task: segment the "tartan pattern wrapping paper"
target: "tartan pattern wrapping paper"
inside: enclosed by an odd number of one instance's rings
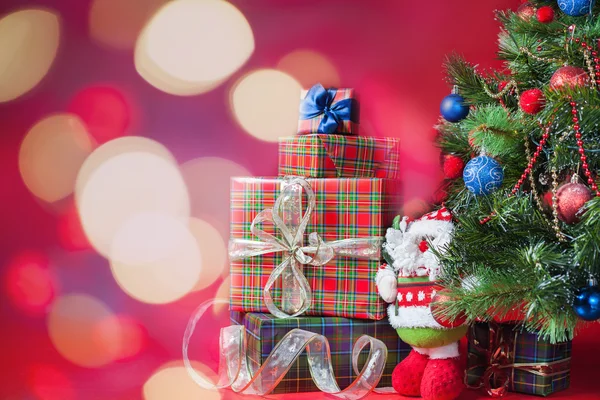
[[[543,340],[536,335],[525,331],[521,332],[514,324],[500,324],[499,328],[505,337],[515,338],[514,343],[510,343],[510,351],[514,353],[514,360],[510,361],[515,364],[522,363],[550,363],[565,360],[571,357],[571,341],[553,344],[548,341]],[[570,384],[570,372],[568,368],[558,370],[562,372],[541,376],[528,371],[510,367],[509,372],[510,379],[508,389],[513,392],[533,395],[546,396],[568,388]],[[469,386],[476,386],[481,380],[487,367],[488,358],[474,346],[474,340],[485,347],[488,342],[490,332],[488,323],[476,323],[469,334],[468,357],[466,381]]]
[[[284,335],[294,328],[299,328],[324,335],[329,341],[331,353],[331,359],[336,379],[341,389],[346,388],[355,378],[352,366],[352,348],[356,340],[361,336],[366,334],[383,341],[388,349],[388,356],[385,369],[378,387],[391,387],[391,374],[396,365],[409,354],[411,347],[400,340],[399,336],[386,320],[382,321],[355,320],[338,317],[301,317],[286,319],[279,319],[269,314],[257,313],[244,313],[232,311],[230,317],[232,323],[245,326],[247,331],[247,353],[248,361],[256,367],[261,365]],[[302,354],[272,393],[316,392],[318,390],[311,377],[308,366],[306,355]],[[366,359],[366,352],[362,352],[359,361],[359,369],[363,366]]]
[[[307,179],[316,195],[316,205],[305,233],[305,244],[309,233],[316,232],[326,241],[377,236],[384,236],[400,206],[400,181],[372,178],[338,178],[334,179]],[[386,317],[386,305],[377,292],[374,278],[380,265],[379,260],[361,260],[337,255],[328,264],[321,266],[303,265],[303,271],[312,290],[312,305],[305,315],[333,316],[378,320]],[[272,208],[281,191],[282,178],[239,177],[231,179],[231,220],[230,231],[232,239],[255,239],[250,231],[250,227],[257,214],[267,208]],[[231,285],[230,298],[231,310],[249,312],[268,312],[263,300],[263,289],[273,269],[282,262],[282,253],[271,253],[230,262]],[[276,306],[281,307],[281,279],[277,280],[271,292]],[[267,223],[261,227],[268,233],[277,235],[272,226]]]
[[[393,179],[399,178],[399,140],[395,138],[380,138],[361,136],[353,136],[318,134],[300,136],[284,137],[279,140],[279,176],[292,175],[317,178],[355,177],[373,177]]]
[[[337,102],[344,99],[350,99],[354,100],[352,103],[351,120],[342,120],[334,133],[339,134],[344,134],[357,135],[359,131],[359,105],[355,98],[354,89],[352,88],[342,88],[337,90],[333,103]],[[299,118],[298,129],[298,134],[311,134],[319,132],[319,126],[323,118],[323,114],[315,118],[303,120]],[[301,98],[304,99],[309,91],[303,90],[301,93]]]

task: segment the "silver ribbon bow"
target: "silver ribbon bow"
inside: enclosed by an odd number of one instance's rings
[[[220,358],[218,380],[216,384],[209,381],[195,370],[191,363],[188,353],[191,338],[197,324],[209,307],[216,304],[227,304],[228,300],[214,299],[199,306],[190,319],[185,331],[182,348],[184,364],[189,375],[202,388],[215,390],[229,388],[238,393],[264,396],[272,392],[301,354],[305,351],[312,379],[318,389],[342,400],[360,400],[373,391],[379,393],[394,393],[392,388],[376,388],[384,371],[388,354],[387,348],[382,341],[366,335],[359,337],[352,348],[352,364],[356,377],[353,383],[343,390],[338,386],[333,370],[332,358],[328,341],[324,336],[300,329],[292,329],[281,339],[260,367],[248,361],[246,334],[244,326],[234,325],[220,329]],[[359,356],[366,347],[370,348],[362,370],[358,366]]]
[[[309,284],[301,269],[303,264],[318,266],[325,265],[336,256],[343,256],[361,259],[380,260],[380,251],[384,238],[379,236],[373,237],[347,239],[325,242],[316,231],[308,235],[309,246],[303,246],[303,238],[312,213],[316,205],[315,194],[309,183],[301,177],[287,178],[281,194],[276,200],[273,208],[264,210],[257,214],[251,225],[251,233],[260,240],[231,239],[229,246],[229,256],[232,261],[265,254],[280,252],[284,253],[284,260],[271,273],[264,289],[264,299],[266,307],[275,317],[288,318],[300,315],[311,307],[312,292]],[[281,276],[282,278],[282,311],[274,303],[270,291],[276,281]],[[258,225],[266,222],[273,224],[282,237],[277,237],[261,229]],[[307,201],[306,212],[302,212],[302,192],[306,193]]]

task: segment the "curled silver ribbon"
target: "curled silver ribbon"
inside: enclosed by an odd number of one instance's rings
[[[189,359],[188,352],[189,344],[197,323],[208,308],[215,304],[229,303],[227,300],[216,299],[204,303],[197,308],[189,321],[184,334],[182,350],[184,364],[189,375],[201,387],[214,390],[228,388],[242,394],[267,395],[274,389],[301,354],[306,351],[310,371],[313,381],[321,391],[346,400],[357,400],[366,396],[375,389],[384,371],[387,357],[387,348],[383,342],[367,335],[361,336],[354,345],[352,353],[352,363],[356,378],[345,390],[340,389],[334,376],[329,344],[326,338],[322,335],[300,329],[293,329],[281,339],[261,366],[251,366],[247,361],[246,350],[247,350],[245,326],[234,325],[220,329],[220,353],[219,376],[217,383],[213,384],[195,371]],[[361,371],[358,367],[358,358],[363,349],[370,346],[368,357]],[[391,393],[385,389],[377,392]]]
[[[316,205],[315,194],[309,183],[301,177],[293,177],[287,181],[280,195],[276,200],[273,208],[266,209],[257,214],[251,225],[251,233],[260,240],[231,239],[229,246],[229,257],[233,261],[269,253],[281,252],[285,253],[284,260],[272,271],[264,288],[263,295],[266,307],[277,318],[288,318],[300,315],[311,307],[312,292],[309,284],[301,269],[301,265],[306,264],[321,266],[326,264],[337,255],[361,259],[380,260],[380,250],[384,237],[355,238],[326,242],[315,231],[308,235],[309,246],[303,246],[303,238],[312,213]],[[282,311],[274,304],[270,291],[275,282],[281,275],[283,279]],[[273,224],[282,237],[277,237],[261,229],[258,225],[266,222]],[[306,192],[307,202],[306,211],[302,213],[302,191]],[[295,304],[289,299],[300,299]]]

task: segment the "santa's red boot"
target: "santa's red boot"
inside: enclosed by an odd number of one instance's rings
[[[444,359],[430,359],[426,367],[424,372],[420,389],[421,395],[424,400],[453,400],[457,398],[464,388],[462,372],[457,358],[448,358]]]
[[[421,384],[424,373],[429,360],[428,356],[421,354],[413,349],[407,357],[400,363],[396,366],[392,374],[392,387],[400,394],[406,396],[421,396]]]

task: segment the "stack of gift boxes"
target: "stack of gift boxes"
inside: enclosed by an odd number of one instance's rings
[[[256,228],[273,237],[282,237],[279,227],[264,222],[261,213],[276,206],[277,200],[295,177],[302,177],[314,193],[314,207],[304,230],[302,245],[310,244],[309,235],[314,232],[327,244],[349,239],[383,238],[401,207],[401,184],[399,180],[399,139],[358,136],[358,106],[352,89],[326,89],[318,85],[302,95],[298,136],[281,138],[279,144],[279,169],[277,177],[236,177],[231,180],[231,235],[230,256],[231,260],[230,317],[232,323],[245,326],[247,337],[247,359],[251,370],[257,370],[285,335],[293,329],[298,328],[325,336],[329,340],[333,370],[339,386],[343,389],[352,383],[356,376],[352,364],[352,347],[360,336],[369,335],[384,342],[388,350],[386,366],[378,387],[390,387],[393,368],[410,353],[411,347],[402,342],[386,319],[387,306],[378,295],[374,277],[381,264],[381,253],[365,257],[336,255],[324,265],[303,264],[298,266],[310,287],[310,307],[296,317],[280,318],[269,312],[264,291],[271,275],[289,255],[284,251],[265,252],[263,246],[247,245],[245,256],[233,255],[249,243],[257,243]],[[569,368],[571,342],[551,344],[507,321],[473,324],[468,335],[468,353],[465,383],[469,388],[485,388],[491,394],[501,397],[506,390],[544,396],[569,387],[570,377]],[[311,377],[306,355],[302,353],[272,393],[310,392],[318,390]],[[290,286],[291,275],[282,274],[269,290],[275,309],[294,315],[304,300],[299,298],[297,282]],[[299,186],[298,205],[302,212],[309,206],[310,200]],[[367,354],[361,354],[359,369],[364,364]],[[280,202],[290,207],[289,200]]]
[[[309,240],[309,234],[316,232],[325,243],[334,243],[346,239],[382,238],[399,210],[401,203],[401,185],[399,179],[399,141],[394,138],[359,137],[357,103],[352,89],[325,89],[318,85],[303,95],[300,113],[299,132],[298,136],[281,138],[279,145],[279,177],[236,177],[231,180],[231,242],[258,240],[251,230],[253,222],[263,210],[272,208],[291,177],[303,177],[314,192],[314,207],[303,235],[305,245]],[[299,317],[279,318],[269,313],[264,297],[264,288],[274,270],[289,255],[283,252],[254,255],[231,261],[231,290],[230,300],[231,322],[246,326],[248,362],[256,367],[261,365],[284,335],[296,327],[324,335],[329,341],[333,368],[338,384],[343,389],[355,379],[352,364],[352,347],[359,337],[366,334],[383,341],[388,349],[387,363],[379,387],[390,387],[392,370],[410,351],[387,321],[385,304],[378,295],[374,277],[381,264],[379,249],[376,254],[366,258],[336,254],[326,265],[316,266],[309,263],[299,266],[310,287],[310,307]],[[318,391],[310,376],[306,355],[301,355],[273,393]],[[289,298],[280,276],[270,290],[275,307],[284,310],[299,302],[297,291]],[[276,237],[282,236],[272,224],[262,223],[260,229]],[[300,193],[301,208],[304,212],[310,201],[305,193]],[[358,363],[364,363],[365,353]]]

